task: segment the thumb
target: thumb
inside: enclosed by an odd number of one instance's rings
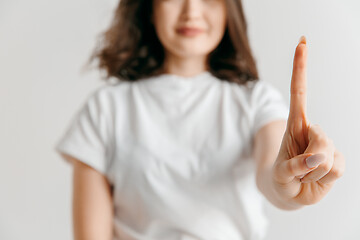
[[[326,160],[326,156],[321,153],[313,154],[309,153],[305,153],[294,157],[288,160],[283,161],[277,165],[274,169],[274,177],[277,182],[282,183],[288,183],[293,180],[295,176],[304,175],[318,167],[320,164]]]

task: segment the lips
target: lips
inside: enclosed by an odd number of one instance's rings
[[[199,28],[189,27],[184,27],[177,29],[177,32],[183,35],[190,36],[194,36],[203,32],[204,30]]]

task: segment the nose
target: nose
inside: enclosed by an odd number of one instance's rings
[[[201,8],[202,8],[201,4],[201,0],[184,0],[183,2],[182,13],[182,17],[186,19],[190,19],[199,17],[201,13]]]

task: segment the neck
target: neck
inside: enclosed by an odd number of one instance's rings
[[[203,56],[183,58],[174,56],[175,55],[167,55],[169,56],[165,59],[164,64],[162,69],[162,73],[168,74],[172,74],[180,76],[189,77],[197,75],[201,73],[209,70],[207,66],[206,65],[206,57]]]

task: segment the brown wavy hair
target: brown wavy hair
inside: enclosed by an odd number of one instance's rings
[[[155,29],[151,22],[152,8],[152,0],[120,0],[114,14],[110,27],[105,31],[100,33],[97,44],[88,62],[88,65],[96,59],[98,60],[97,68],[106,72],[105,80],[115,77],[117,81],[135,81],[139,79],[158,75],[162,73],[162,68],[164,60],[164,49],[156,34]],[[227,11],[227,26],[223,37],[217,48],[207,55],[207,66],[212,75],[220,79],[241,84],[249,81],[258,80],[258,74],[255,60],[252,55],[247,33],[247,25],[242,5],[241,0],[225,0]]]

